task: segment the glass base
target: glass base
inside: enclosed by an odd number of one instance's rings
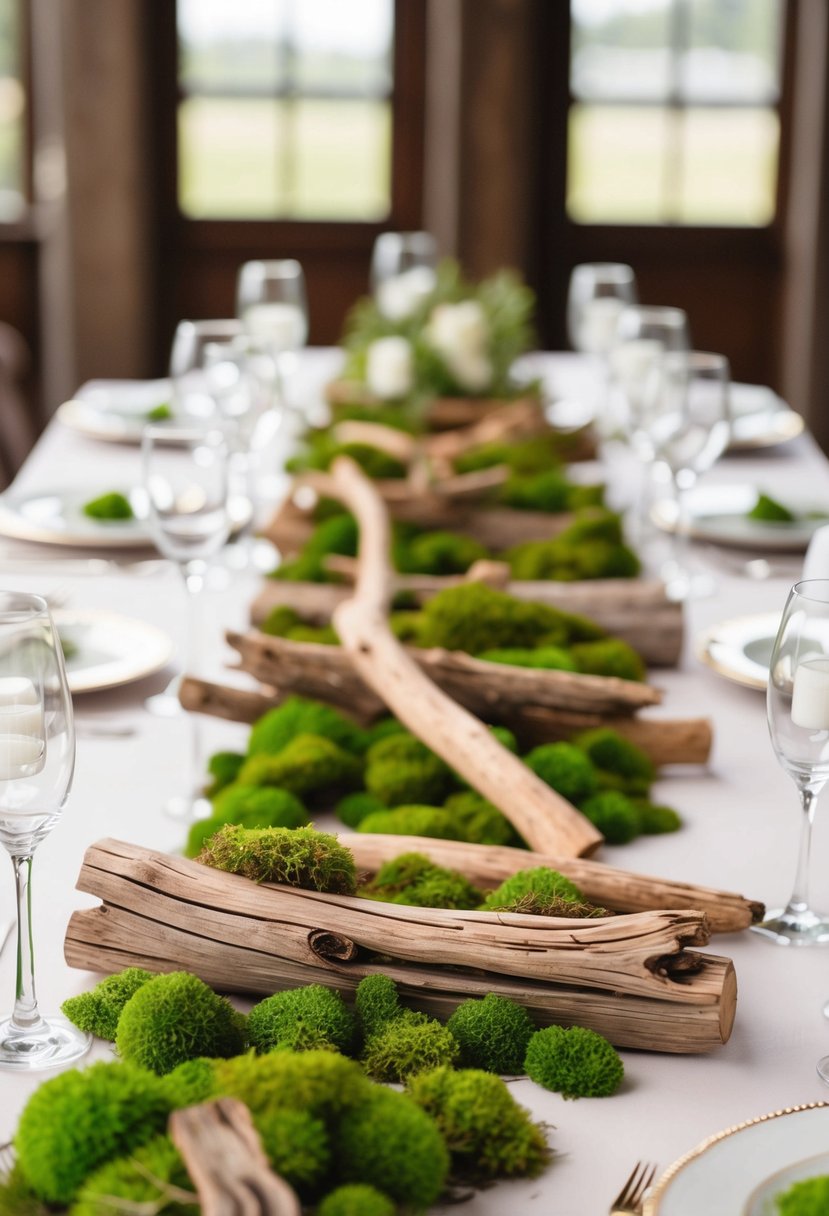
[[[13,1026],[11,1017],[0,1022],[0,1069],[20,1071],[34,1071],[65,1067],[83,1057],[91,1046],[92,1036],[82,1032],[61,1016],[42,1020],[38,1026],[31,1030],[21,1031]]]
[[[825,1083],[829,1085],[829,1056],[825,1056],[818,1060],[816,1067],[816,1070],[819,1076]]]
[[[751,926],[752,931],[780,945],[799,946],[829,945],[829,917],[807,908],[796,912],[788,909],[782,909],[770,912],[764,921]]]

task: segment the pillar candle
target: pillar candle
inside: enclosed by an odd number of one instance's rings
[[[1,677],[0,682],[0,780],[5,781],[33,775],[42,770],[45,763],[46,750],[42,703],[33,683],[25,677]]]
[[[791,713],[792,721],[796,726],[813,731],[829,730],[829,657],[807,659],[799,664],[795,671],[793,687]]]
[[[294,352],[304,346],[307,334],[307,323],[302,309],[294,304],[283,302],[269,302],[250,305],[245,310],[243,320],[246,329],[251,335],[267,340],[278,352]]]
[[[625,306],[622,301],[614,297],[600,297],[586,301],[582,309],[581,319],[578,333],[580,348],[587,353],[602,354],[611,349],[615,341],[619,317]]]

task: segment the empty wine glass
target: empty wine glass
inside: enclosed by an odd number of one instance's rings
[[[184,669],[191,672],[198,671],[201,659],[200,622],[197,600],[204,587],[208,561],[227,543],[230,532],[228,502],[229,450],[224,434],[217,428],[152,425],[144,429],[142,441],[143,485],[146,496],[148,525],[155,544],[163,555],[176,563],[183,580],[187,606],[187,646]],[[177,693],[180,680],[180,676],[163,693],[144,702],[150,711],[163,716],[175,716],[182,712]],[[166,808],[169,814],[183,817],[192,813],[193,799],[173,799]],[[192,728],[192,776],[198,771],[200,757],[199,738],[195,718],[191,718]]]
[[[245,332],[273,358],[276,375],[276,389],[285,405],[291,407],[290,385],[296,366],[298,352],[305,346],[308,336],[308,311],[305,279],[301,264],[293,259],[257,260],[244,263],[240,268],[237,284],[237,314]]]
[[[771,656],[767,696],[768,723],[772,744],[779,763],[795,782],[801,803],[801,833],[794,889],[785,908],[769,912],[765,920],[752,929],[779,944],[796,946],[829,943],[829,917],[810,908],[808,889],[811,835],[817,797],[829,777],[829,579],[798,582],[789,593]]]
[[[401,321],[412,315],[428,298],[434,290],[437,282],[436,269],[438,258],[437,241],[428,231],[410,232],[385,232],[376,237],[371,262],[371,285],[379,311],[390,321]]]
[[[729,444],[731,429],[729,396],[730,384],[729,362],[724,355],[696,351],[665,353],[651,370],[638,423],[652,447],[655,459],[663,463],[670,472],[676,504],[676,516],[672,533],[672,554],[662,571],[670,598],[679,600],[710,593],[713,584],[708,576],[694,575],[688,570],[688,551],[690,528],[687,507],[687,495],[700,474],[710,469]]]
[[[206,373],[206,353],[210,347],[218,343],[228,343],[242,335],[243,329],[240,320],[229,318],[193,321],[184,319],[177,325],[171,350],[170,363],[170,373],[175,413],[183,418],[208,419],[216,413],[216,404]]]
[[[567,314],[568,331],[571,343],[575,350],[588,355],[606,356],[615,344],[619,319],[626,306],[636,304],[638,297],[634,271],[629,265],[618,263],[584,263],[574,267],[571,273],[568,293]]]
[[[35,990],[31,879],[34,850],[61,818],[73,778],[75,755],[74,719],[61,646],[45,600],[35,595],[1,592],[0,597],[0,840],[10,855],[14,870],[18,912],[16,986],[14,1012],[0,1023],[0,1067],[18,1070],[33,1070],[63,1066],[83,1056],[92,1040],[61,1017],[43,1018],[38,1009]]]

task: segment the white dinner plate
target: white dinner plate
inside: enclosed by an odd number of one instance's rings
[[[67,649],[66,668],[70,691],[75,694],[111,688],[140,679],[163,668],[171,658],[174,648],[171,638],[157,627],[140,620],[100,610],[79,611],[61,609],[53,611],[53,617],[61,639]]]
[[[697,638],[695,648],[697,659],[720,675],[743,686],[764,691],[767,687],[769,666],[780,619],[780,613],[766,613],[735,618],[712,625]]]
[[[90,381],[79,390],[76,397],[60,406],[56,414],[60,421],[72,429],[91,438],[113,442],[140,444],[143,430],[149,420],[147,414],[157,406],[171,403],[172,387],[169,378],[151,381],[107,380]]]
[[[82,489],[76,487],[36,492],[20,493],[10,491],[0,495],[0,535],[31,542],[91,549],[137,549],[154,547],[147,521],[139,517],[125,520],[100,520],[87,516],[83,510],[84,504],[116,487],[93,487]],[[250,521],[251,504],[245,497],[233,497],[229,504],[233,533],[242,528]],[[144,512],[144,492],[134,487],[125,493],[138,517]]]
[[[750,450],[772,446],[791,440],[804,430],[805,424],[802,416],[791,409],[772,389],[758,385],[732,383],[730,393],[730,403],[732,415],[732,436],[729,451]]]
[[[777,1216],[773,1198],[797,1180],[829,1172],[829,1158],[826,1147],[829,1142],[829,1104],[818,1103],[769,1114],[726,1130],[711,1137],[671,1166],[653,1188],[644,1205],[644,1216],[759,1216]]]
[[[751,519],[746,516],[757,502],[758,489],[749,485],[713,486],[700,486],[688,493],[686,500],[691,538],[718,544],[766,552],[805,552],[814,530],[829,523],[829,503],[803,499],[793,494],[785,494],[785,505],[802,516],[813,513],[817,518],[799,518],[792,522],[770,522]],[[670,532],[676,529],[677,509],[673,500],[660,500],[654,504],[651,514],[658,527]]]

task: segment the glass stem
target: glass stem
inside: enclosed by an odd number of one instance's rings
[[[39,1027],[42,1023],[36,1000],[34,972],[34,945],[31,918],[31,881],[32,855],[11,857],[14,872],[17,903],[17,942],[15,1003],[11,1021],[12,1030],[27,1034]]]
[[[672,477],[676,503],[676,525],[672,535],[671,552],[671,559],[677,575],[681,577],[687,574],[690,548],[690,514],[688,508],[686,491],[687,487],[682,485],[681,474],[674,473]]]
[[[799,788],[801,804],[803,815],[794,888],[786,908],[786,913],[801,914],[809,909],[808,895],[809,891],[810,856],[813,824],[816,800],[816,793],[810,786]]]
[[[187,632],[184,674],[197,675],[199,670],[202,650],[201,645],[201,615],[199,599],[205,583],[206,563],[198,558],[180,564],[187,600],[187,617],[186,622]]]

